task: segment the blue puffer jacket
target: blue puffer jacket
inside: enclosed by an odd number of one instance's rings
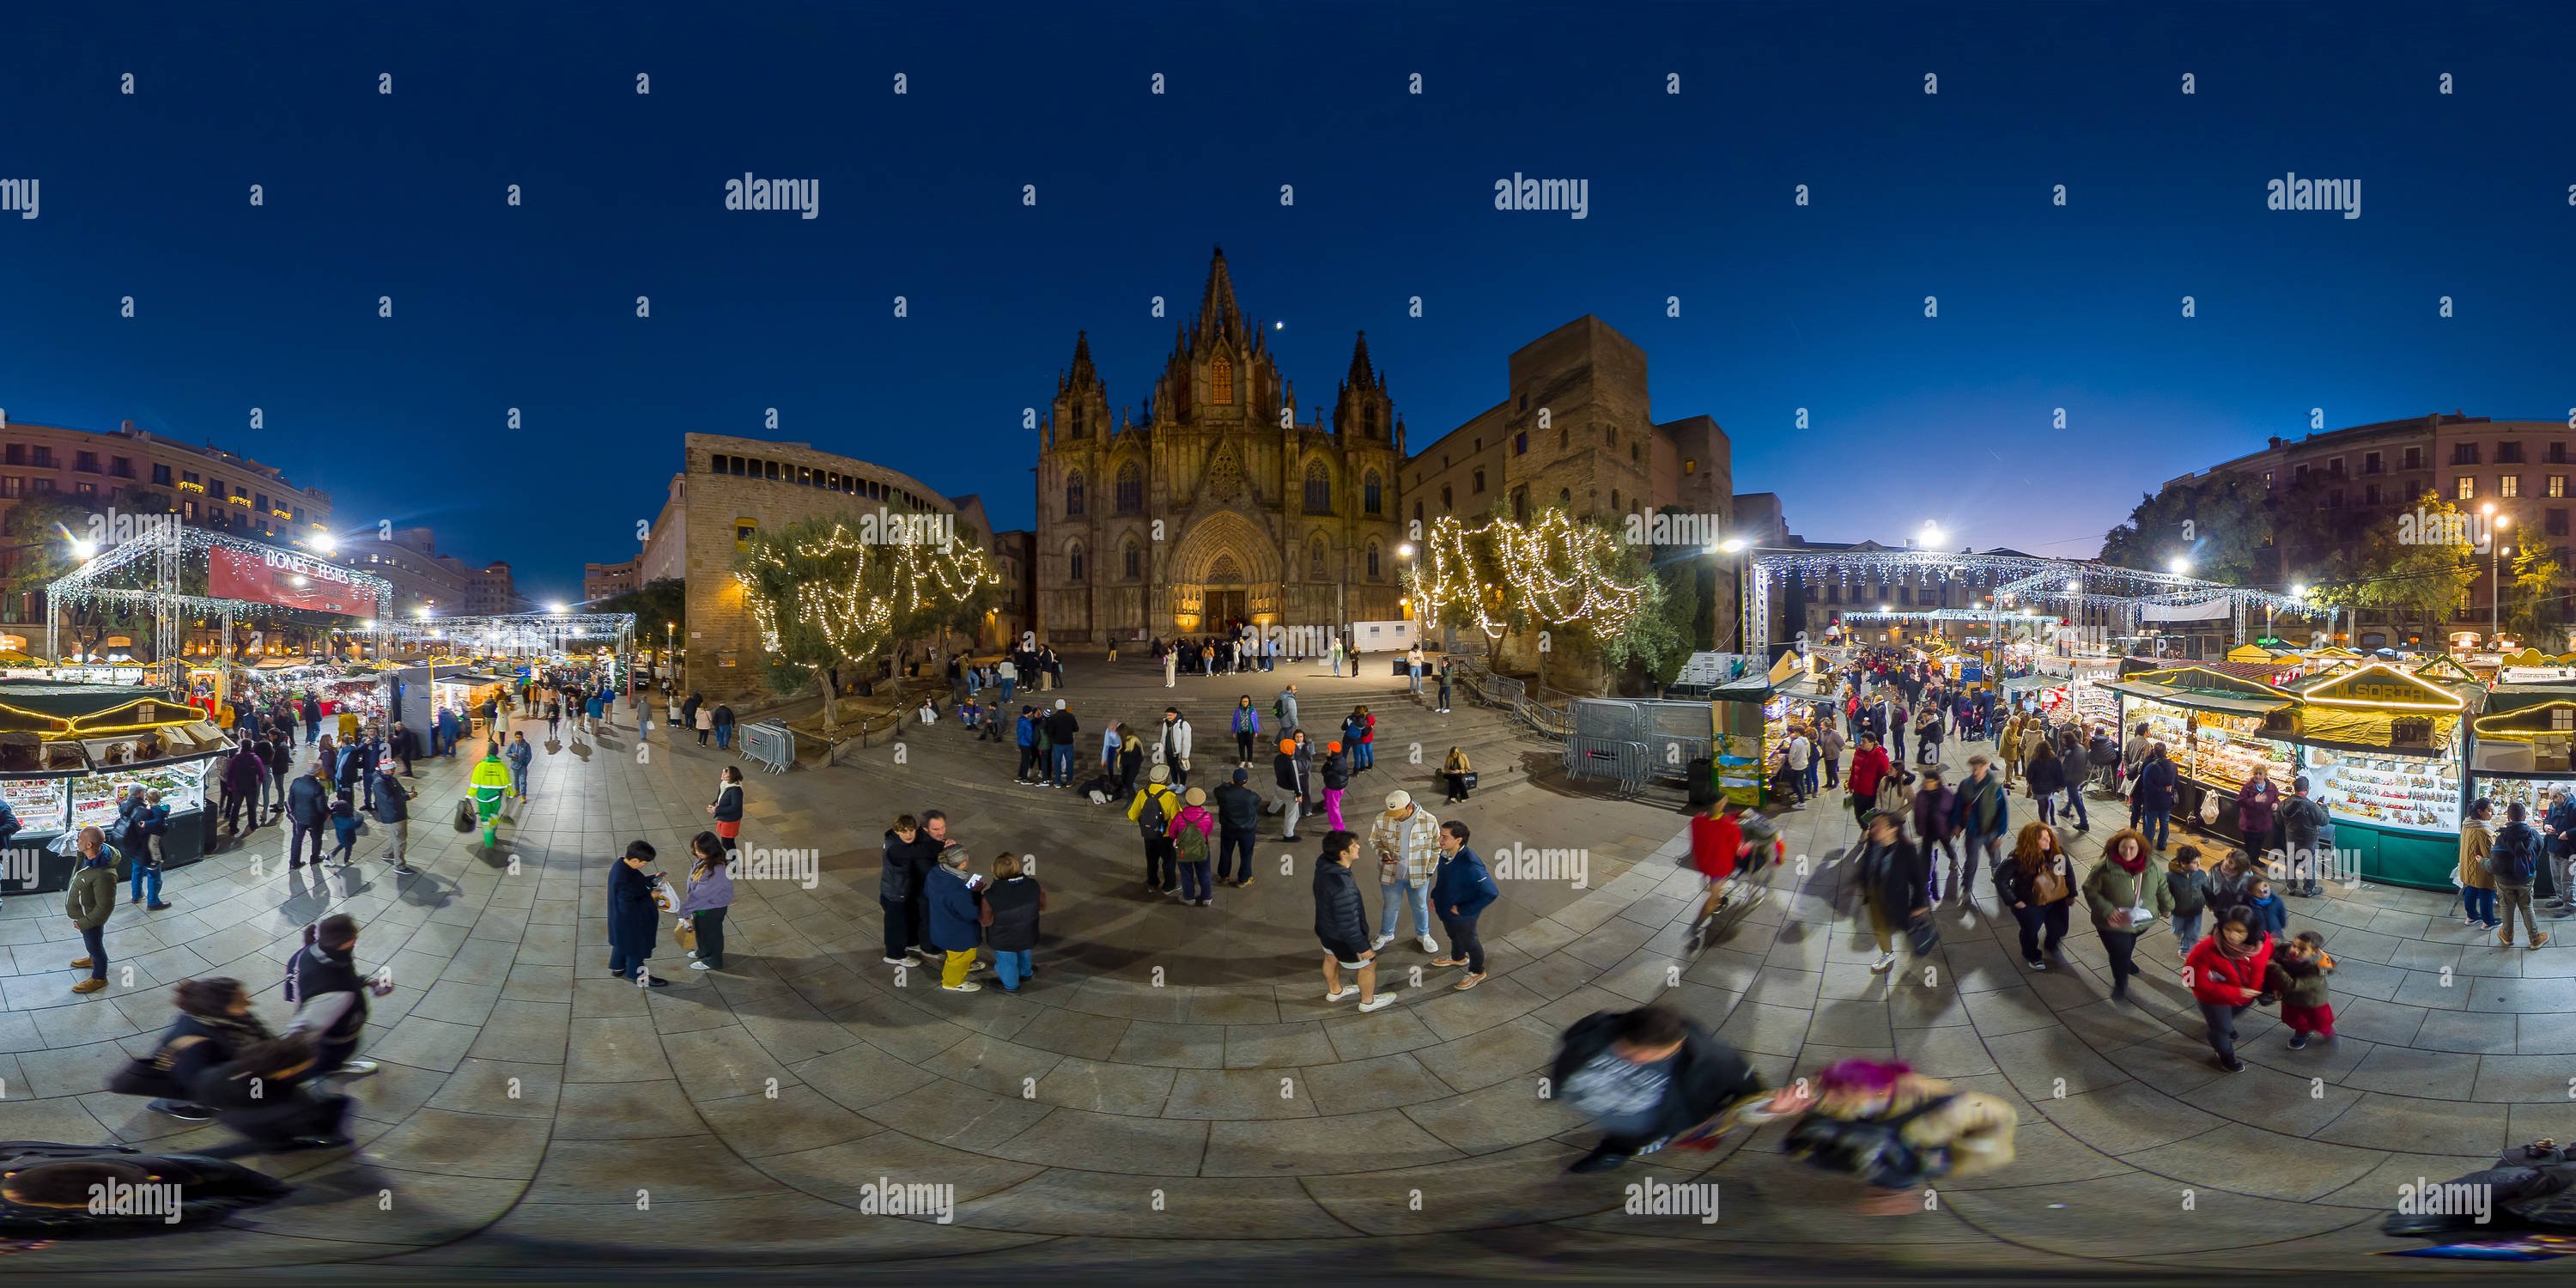
[[[1499,897],[1499,891],[1482,860],[1471,848],[1462,845],[1455,853],[1440,860],[1430,890],[1429,899],[1435,914],[1472,920]]]
[[[976,896],[959,871],[943,864],[927,877],[924,889],[928,903],[925,929],[928,946],[947,952],[972,951],[980,945],[982,936],[980,909]]]

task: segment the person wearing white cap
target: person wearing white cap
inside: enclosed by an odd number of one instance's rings
[[[1398,789],[1385,797],[1385,812],[1372,824],[1372,842],[1379,859],[1382,908],[1380,933],[1370,948],[1379,950],[1395,938],[1399,909],[1409,903],[1419,946],[1426,952],[1437,954],[1440,946],[1430,933],[1429,888],[1439,865],[1438,820],[1427,810],[1413,802],[1408,792]]]

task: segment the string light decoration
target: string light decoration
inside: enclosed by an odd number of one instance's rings
[[[828,649],[845,658],[865,658],[885,647],[908,622],[964,606],[985,589],[1001,587],[1001,579],[980,548],[961,541],[882,543],[863,542],[837,520],[827,532],[794,541],[758,532],[735,573],[767,652],[782,653],[782,619],[795,624],[787,629],[816,631]]]
[[[1647,572],[1629,578],[1610,571],[1625,567],[1629,551],[1607,530],[1578,524],[1560,510],[1548,509],[1526,525],[1497,518],[1471,530],[1447,515],[1432,523],[1422,544],[1423,555],[1408,584],[1425,621],[1442,622],[1445,608],[1462,603],[1473,605],[1468,624],[1492,638],[1502,638],[1516,614],[1546,626],[1581,625],[1602,639],[1620,635],[1648,601]],[[1500,585],[1484,580],[1488,566],[1500,574]]]

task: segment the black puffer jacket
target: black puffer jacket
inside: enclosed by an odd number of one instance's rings
[[[942,846],[925,831],[916,831],[912,842],[903,841],[897,833],[890,829],[883,834],[884,845],[880,889],[881,897],[900,901],[919,891],[927,875],[936,862]]]
[[[1211,794],[1222,828],[1229,831],[1255,831],[1259,825],[1261,797],[1249,787],[1228,782],[1218,786]]]
[[[1315,930],[1319,939],[1337,944],[1366,946],[1369,940],[1362,897],[1350,868],[1338,862],[1318,858],[1313,884],[1316,912]]]

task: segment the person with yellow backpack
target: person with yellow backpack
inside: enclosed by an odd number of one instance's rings
[[[1179,879],[1177,852],[1170,834],[1171,822],[1183,812],[1181,800],[1168,786],[1170,771],[1167,765],[1155,765],[1149,771],[1147,784],[1136,792],[1126,815],[1139,826],[1145,852],[1146,871],[1144,881],[1149,892],[1171,895],[1178,893]]]

